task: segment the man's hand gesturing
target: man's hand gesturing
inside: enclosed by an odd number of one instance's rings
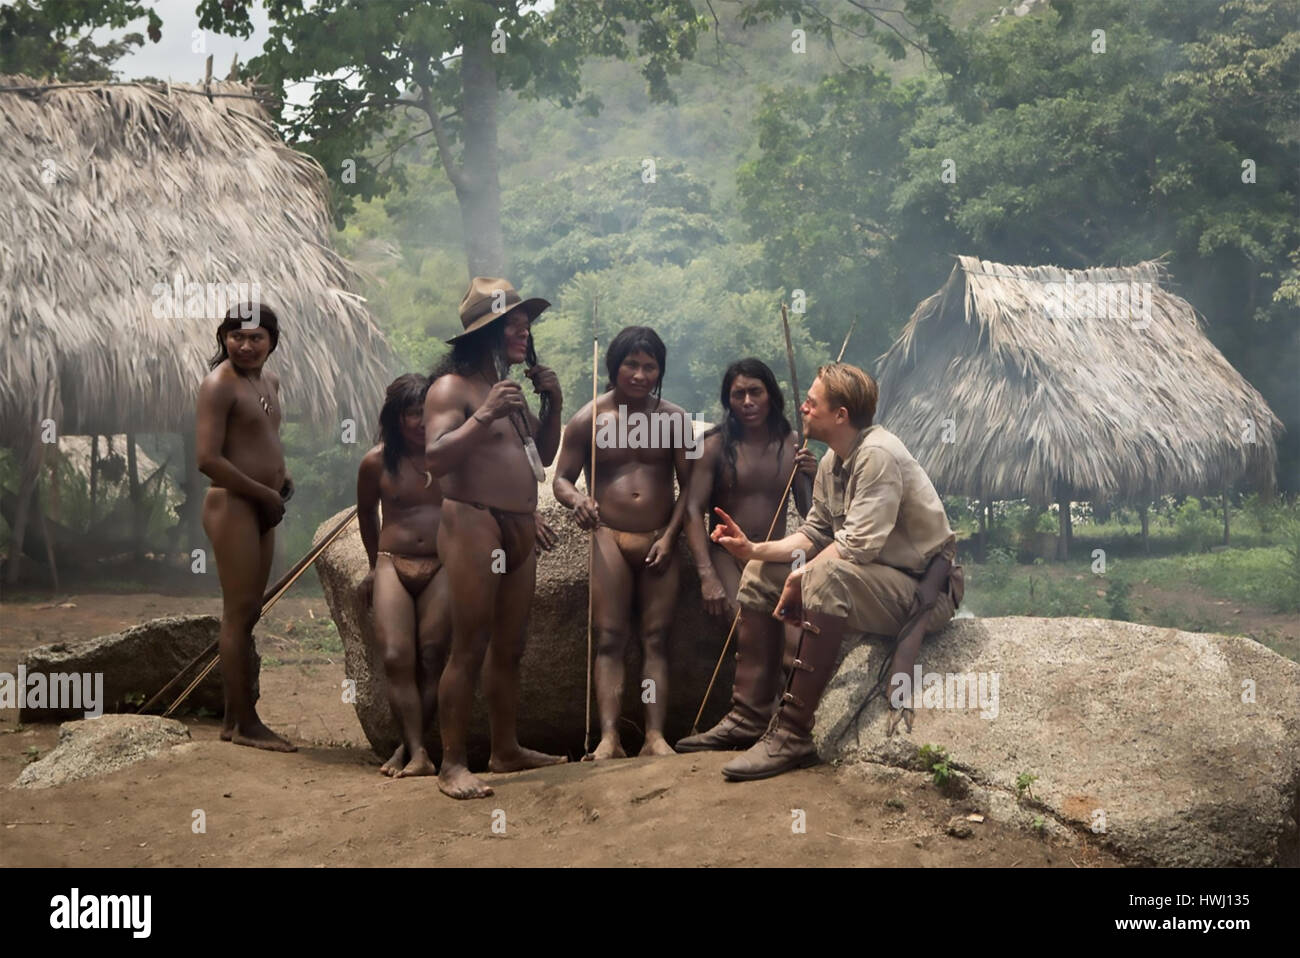
[[[731,517],[719,507],[715,507],[714,512],[721,520],[714,528],[710,537],[712,541],[720,545],[736,558],[746,562],[753,557],[754,545]]]

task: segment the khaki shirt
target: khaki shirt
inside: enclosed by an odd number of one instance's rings
[[[812,507],[799,531],[809,538],[818,552],[834,541],[843,557],[856,564],[880,563],[918,573],[924,572],[929,559],[954,537],[942,503],[927,474],[897,437],[878,424],[861,430],[845,460],[829,449],[819,464],[814,484]]]

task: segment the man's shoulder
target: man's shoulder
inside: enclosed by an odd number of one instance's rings
[[[661,398],[655,409],[652,411],[674,416],[688,416],[685,410],[678,405],[668,400]]]
[[[863,440],[863,450],[873,456],[887,456],[900,465],[915,459],[900,438],[882,426],[874,424],[867,432]]]

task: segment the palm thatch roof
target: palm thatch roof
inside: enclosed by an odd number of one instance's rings
[[[899,436],[928,471],[940,492],[983,499],[1029,499],[1040,504],[1063,498],[1142,502],[1166,494],[1216,494],[1243,479],[1258,488],[1273,487],[1281,423],[1260,395],[1209,341],[1192,306],[1163,286],[1168,276],[1157,261],[1126,267],[1069,271],[1054,267],[1009,266],[962,255],[943,288],[917,306],[900,337],[877,363],[881,394],[877,420]],[[1149,283],[1146,308],[1124,317],[1074,298],[1061,308],[1063,289],[1084,290],[1083,283],[1124,285],[1142,300],[1141,284]]]
[[[314,160],[285,146],[248,86],[214,81],[211,101],[197,86],[175,85],[163,90],[125,83],[44,88],[27,77],[0,76],[0,87],[25,89],[0,93],[0,443],[27,446],[40,419],[54,418],[60,434],[184,431],[191,428],[198,387],[207,369],[221,315],[163,297],[180,276],[182,284],[259,284],[261,298],[281,316],[281,344],[267,366],[278,373],[287,417],[337,426],[342,417],[370,423],[395,365],[393,352],[355,291],[353,270],[330,248],[325,173]]]

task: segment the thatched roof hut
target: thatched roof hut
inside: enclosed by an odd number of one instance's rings
[[[327,183],[320,164],[284,145],[252,89],[234,82],[156,87],[139,84],[42,84],[23,76],[0,76],[0,444],[17,450],[25,463],[12,551],[19,549],[41,448],[41,421],[52,420],[58,435],[177,432],[192,439],[197,391],[216,345],[215,330],[228,305],[254,295],[281,316],[281,344],[268,366],[279,374],[286,418],[337,428],[349,417],[367,434],[396,365],[394,353],[356,293],[352,269],[330,247]]]
[[[1039,504],[1070,499],[1144,503],[1164,494],[1218,494],[1242,480],[1259,488],[1273,487],[1281,422],[1262,398],[1207,338],[1192,306],[1163,286],[1167,276],[1159,263],[1070,271],[1054,267],[1008,266],[961,255],[943,288],[917,306],[900,337],[877,363],[881,394],[877,419],[900,437],[928,471],[940,492],[985,500],[1028,499]]]
[[[279,374],[287,418],[334,425],[347,416],[369,425],[395,364],[391,349],[355,291],[351,269],[330,247],[325,175],[316,161],[285,146],[249,88],[233,82],[213,82],[211,102],[200,87],[176,84],[162,91],[133,83],[45,87],[26,77],[0,76],[0,87],[32,90],[0,93],[0,442],[14,447],[29,443],[40,418],[53,418],[61,434],[187,431],[192,425],[198,386],[207,370],[227,283],[233,296],[260,286],[261,298],[282,316],[282,339],[270,367]]]

